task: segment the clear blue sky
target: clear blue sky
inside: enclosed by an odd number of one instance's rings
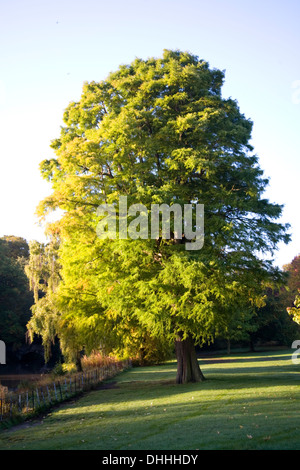
[[[39,227],[34,213],[38,202],[51,191],[50,186],[41,179],[38,168],[40,161],[53,156],[49,144],[52,139],[58,137],[64,109],[70,101],[79,99],[84,81],[104,79],[122,63],[129,63],[136,58],[160,57],[164,48],[186,50],[208,61],[210,66],[227,71],[223,95],[237,100],[243,113],[254,122],[252,142],[266,176],[270,177],[270,184],[265,196],[272,201],[285,205],[283,220],[292,224],[292,241],[287,247],[280,246],[276,262],[280,266],[291,261],[300,251],[299,189],[300,183],[300,152],[299,148],[300,108],[300,0],[255,0],[250,2],[242,0],[151,0],[112,1],[102,0],[0,0],[0,124],[1,142],[0,199],[1,203],[0,236],[12,234],[26,238],[44,240],[43,228]]]

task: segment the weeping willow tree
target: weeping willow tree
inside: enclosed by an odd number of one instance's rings
[[[30,320],[27,325],[27,335],[30,341],[33,341],[34,335],[36,334],[41,336],[44,349],[45,360],[47,363],[51,355],[51,345],[54,343],[59,319],[59,312],[56,306],[55,294],[60,281],[60,265],[58,259],[59,237],[51,233],[51,241],[47,244],[41,243],[37,241],[31,241],[29,244],[30,255],[28,264],[25,267],[25,271],[30,283],[30,288],[33,292],[34,296],[34,303],[31,309],[32,315]]]

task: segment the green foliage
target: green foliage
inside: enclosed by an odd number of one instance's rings
[[[15,236],[11,235],[12,236],[5,236],[1,237],[1,241],[5,247],[5,251],[6,251],[8,257],[16,260],[23,261],[23,259],[27,260],[29,257],[29,246],[26,240],[20,237]]]
[[[62,376],[71,373],[75,373],[76,371],[74,364],[70,364],[59,362],[55,364],[56,365],[52,368],[51,373],[55,376]]]
[[[297,295],[300,288],[300,255],[296,255],[290,263],[282,267],[286,275],[286,282],[285,289],[281,293],[282,298],[285,303],[285,307],[293,307],[295,296]]]
[[[252,336],[253,341],[276,341],[281,344],[289,346],[299,336],[300,330],[297,321],[297,315],[294,317],[295,310],[293,310],[295,297],[300,289],[300,256],[295,256],[291,263],[284,266],[279,279],[271,286],[266,289],[266,300],[265,305],[259,311],[255,321],[258,327],[256,332],[250,336]],[[295,322],[291,321],[295,319]]]
[[[265,305],[257,311],[257,315],[253,319],[253,324],[257,327],[250,335],[252,344],[261,343],[274,342],[281,345],[290,346],[294,340],[300,333],[300,329],[291,319],[286,310],[286,292],[284,284],[280,289],[272,288],[274,289],[268,288],[266,291],[266,296]]]
[[[221,89],[224,79],[223,72],[210,68],[208,63],[189,53],[165,50],[161,59],[136,60],[131,65],[121,66],[104,81],[85,83],[80,101],[70,103],[64,114],[64,123],[60,137],[51,143],[57,157],[40,163],[42,175],[52,184],[53,192],[39,206],[39,214],[44,218],[50,210],[62,209],[62,215],[57,227],[60,239],[59,251],[60,281],[54,290],[47,287],[51,276],[45,282],[47,292],[42,303],[39,299],[30,324],[33,331],[43,333],[48,343],[55,333],[59,336],[64,353],[74,355],[83,347],[87,352],[97,348],[106,352],[125,350],[133,346],[140,350],[140,338],[147,338],[169,347],[180,332],[183,339],[191,334],[198,344],[211,341],[218,335],[230,336],[251,327],[251,318],[257,306],[262,304],[265,283],[277,274],[269,258],[263,262],[259,255],[271,256],[280,240],[288,243],[287,227],[277,222],[282,210],[280,205],[271,203],[262,197],[267,183],[250,143],[252,124],[240,111],[235,100],[222,98]],[[142,202],[149,210],[152,204],[205,204],[205,244],[201,251],[185,251],[185,239],[132,240],[128,239],[101,240],[96,236],[97,209],[101,203],[112,203],[117,206],[119,195],[127,196],[129,205]],[[40,268],[36,262],[32,272],[38,272]]]
[[[29,261],[25,268],[25,270],[30,282],[30,287],[34,294],[35,303],[32,307],[32,316],[27,325],[28,333],[30,339],[32,342],[35,334],[41,335],[44,349],[46,363],[49,359],[51,354],[51,344],[54,343],[57,329],[58,312],[55,301],[55,293],[60,279],[58,257],[59,238],[52,233],[51,241],[47,244],[40,243],[36,241],[30,242],[30,256]]]
[[[174,345],[160,339],[152,336],[148,333],[144,333],[144,334],[137,330],[123,348],[123,356],[131,358],[133,365],[141,365],[139,366],[158,364],[169,360],[174,357]],[[122,351],[115,351],[117,356]]]
[[[28,281],[24,272],[24,264],[29,251],[27,241],[21,238],[12,236],[0,237],[0,337],[13,351],[25,343],[26,324],[30,317],[30,308],[33,302],[32,296],[29,289]]]
[[[300,288],[298,296],[297,294],[294,301],[294,305],[291,309],[291,307],[287,307],[287,310],[290,315],[295,322],[300,325]]]

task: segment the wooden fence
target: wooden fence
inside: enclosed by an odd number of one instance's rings
[[[0,398],[0,422],[11,419],[18,416],[29,417],[40,411],[50,408],[54,405],[76,396],[83,392],[91,389],[103,381],[113,377],[119,372],[131,366],[130,361],[119,361],[121,362],[112,363],[102,368],[97,368],[79,373],[73,374],[66,376],[62,376],[51,381],[50,380],[43,384],[37,384],[25,391],[21,392],[9,392]]]

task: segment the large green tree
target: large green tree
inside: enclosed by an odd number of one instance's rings
[[[50,210],[61,209],[62,215],[59,223],[61,278],[56,297],[60,320],[58,335],[68,331],[77,345],[92,347],[125,348],[127,343],[147,336],[175,344],[178,363],[177,383],[202,380],[203,376],[196,359],[194,344],[211,341],[223,327],[225,332],[232,319],[235,306],[247,320],[257,304],[261,304],[264,284],[276,271],[267,255],[271,256],[279,241],[288,241],[287,227],[278,222],[283,207],[262,197],[268,183],[250,144],[252,122],[241,113],[236,100],[223,98],[221,92],[224,76],[222,71],[210,68],[208,63],[189,53],[165,50],[162,58],[137,59],[131,64],[121,66],[104,81],[85,83],[80,101],[70,103],[65,112],[60,137],[51,143],[57,157],[41,162],[41,174],[52,183],[53,193],[40,204],[39,213],[44,217]],[[155,240],[148,237],[133,239],[120,236],[118,222],[122,223],[119,202],[119,196],[127,196],[128,207],[140,202],[150,211],[154,204],[179,205],[183,210],[185,204],[194,204],[192,229],[197,230],[196,205],[203,204],[205,217],[204,246],[198,250],[187,249],[187,242],[195,241],[184,225],[182,237],[178,239],[178,228],[172,218],[169,240],[164,239],[161,230]],[[99,238],[99,205],[114,204],[117,220],[116,238]],[[128,220],[141,228],[142,220],[132,215]]]

